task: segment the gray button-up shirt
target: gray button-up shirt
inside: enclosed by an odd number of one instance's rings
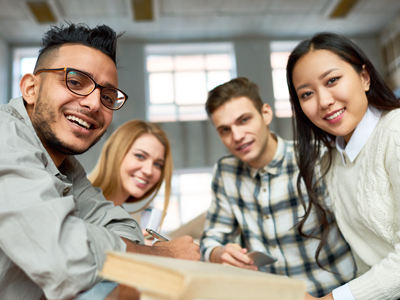
[[[96,274],[101,268],[104,262],[107,250],[126,251],[126,245],[119,237],[124,237],[134,242],[143,244],[143,237],[138,223],[121,208],[114,206],[112,202],[106,201],[100,189],[94,188],[86,177],[84,169],[73,156],[68,157],[59,170],[55,165],[36,134],[25,108],[23,98],[15,98],[6,105],[0,105],[0,299],[21,299],[28,300],[44,299],[44,295],[49,299],[70,299],[79,292],[89,288],[98,281]]]

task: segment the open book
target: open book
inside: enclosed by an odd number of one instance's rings
[[[283,276],[248,270],[226,265],[176,259],[131,253],[109,252],[102,270],[99,274],[101,277],[137,288],[142,294],[141,299],[169,299],[173,300],[190,299],[203,299],[248,300],[303,300],[306,289],[306,283]]]

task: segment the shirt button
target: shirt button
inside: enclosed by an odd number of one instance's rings
[[[276,245],[273,245],[272,248],[275,249],[276,249]]]
[[[65,187],[63,192],[63,196],[66,196],[69,192],[71,189],[70,187]]]
[[[269,215],[265,215],[264,217],[267,221],[270,217]]]
[[[266,192],[266,189],[264,187],[263,192]]]

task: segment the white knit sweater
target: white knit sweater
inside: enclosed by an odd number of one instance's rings
[[[349,283],[351,291],[357,300],[400,299],[400,109],[383,113],[376,127],[361,151],[352,164],[348,159],[345,167],[339,153],[335,148],[332,165],[327,175],[326,182],[332,200],[333,208],[339,226],[344,236],[351,247],[355,255],[360,276]]]

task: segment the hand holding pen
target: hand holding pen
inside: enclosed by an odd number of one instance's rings
[[[152,236],[162,242],[166,242],[170,240],[169,239],[165,237],[159,233],[158,233],[155,231],[149,228],[146,228],[146,231]]]
[[[189,236],[184,236],[171,240],[171,241],[167,238],[151,229],[147,228],[146,227],[146,231],[152,236],[161,242],[153,244],[153,247],[155,247],[167,250],[169,253],[169,255],[165,255],[175,258],[191,260],[200,260],[199,246],[193,242],[193,238]]]

